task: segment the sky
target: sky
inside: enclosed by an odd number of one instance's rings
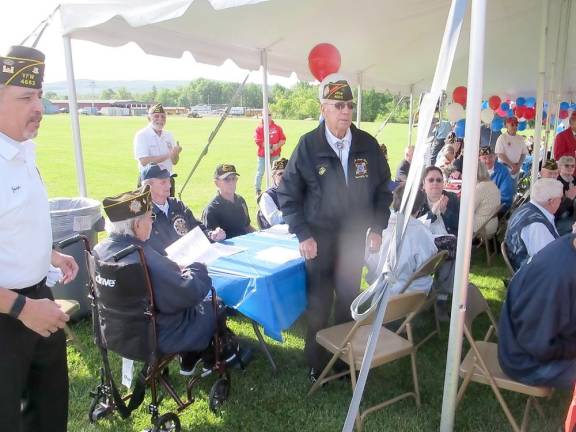
[[[176,59],[147,55],[135,44],[112,48],[80,40],[72,40],[75,79],[110,80],[191,80],[202,77],[220,80],[240,82],[245,78],[246,71],[237,67],[230,59],[221,66],[214,66],[197,63],[188,52],[180,59]],[[0,19],[0,55],[5,54],[10,46],[20,44],[35,28],[43,20],[55,9],[59,2],[55,0],[16,0],[3,9]],[[46,56],[45,83],[67,80],[62,39],[60,35],[60,18],[56,12],[51,24],[44,33],[37,46]],[[269,84],[278,83],[289,87],[298,81],[294,75],[289,78],[269,76]],[[261,72],[255,71],[250,74],[249,82],[261,83]],[[30,38],[29,45],[33,42],[34,38]],[[113,69],[108,65],[114,65]]]

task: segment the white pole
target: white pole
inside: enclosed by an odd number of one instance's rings
[[[464,153],[462,190],[459,217],[459,233],[457,243],[457,250],[448,348],[440,430],[446,432],[453,431],[456,406],[456,399],[458,384],[458,373],[461,357],[463,329],[466,307],[466,302],[473,232],[474,206],[480,132],[480,116],[483,86],[484,54],[486,18],[486,0],[472,0],[471,16],[470,41],[467,94],[466,124],[465,129],[466,145]]]
[[[66,64],[68,90],[69,112],[71,121],[74,147],[76,166],[76,170],[79,193],[81,197],[87,197],[87,192],[85,175],[82,148],[77,100],[73,63],[71,43],[70,37],[65,35],[63,38],[64,51]]]
[[[360,128],[361,121],[362,107],[362,97],[363,77],[363,73],[359,71],[357,78],[358,82],[357,91],[357,110],[356,115],[357,113],[356,122],[356,128]]]
[[[544,86],[546,66],[546,48],[547,38],[548,16],[548,10],[549,0],[542,0],[542,12],[540,41],[538,74],[537,83],[536,106],[535,129],[533,156],[532,172],[531,179],[531,185],[533,186],[537,179],[540,159],[541,137],[542,131],[542,116],[544,92]]]
[[[265,179],[266,189],[271,188],[270,157],[269,125],[268,89],[267,81],[268,75],[267,53],[266,49],[262,49],[261,52],[262,78],[262,85],[263,107],[262,116],[264,131],[265,168]]]
[[[409,111],[409,120],[408,127],[409,125],[408,138],[408,145],[411,146],[412,144],[413,126],[414,112],[413,99],[414,101],[413,88],[414,88],[413,83],[410,87]]]

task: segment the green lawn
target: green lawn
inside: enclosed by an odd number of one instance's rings
[[[246,372],[233,371],[231,396],[220,415],[214,415],[208,410],[207,395],[212,381],[203,382],[197,390],[197,402],[181,414],[184,431],[337,431],[341,429],[351,397],[350,385],[345,382],[331,383],[310,398],[306,397],[308,384],[302,350],[304,322],[300,320],[285,335],[284,345],[268,340],[273,354],[282,371],[274,378],[264,357],[258,353]],[[132,155],[132,138],[136,130],[145,124],[144,118],[81,117],[81,125],[89,196],[97,199],[134,188],[137,171]],[[423,406],[417,410],[412,400],[403,401],[369,416],[365,426],[365,431],[433,431],[439,428],[448,328],[447,324],[443,324],[441,337],[433,339],[422,347],[417,358]],[[234,163],[241,174],[239,191],[246,199],[254,215],[255,201],[252,184],[256,161],[252,135],[256,120],[231,119],[226,122],[188,188],[182,197],[198,216],[215,192],[211,175],[216,164],[222,162]],[[115,416],[94,425],[89,424],[87,414],[90,401],[89,392],[98,383],[99,356],[92,343],[90,322],[84,321],[73,325],[83,348],[69,347],[71,403],[69,431],[138,431],[149,426],[146,402],[127,421]],[[69,120],[67,116],[45,116],[38,142],[38,163],[51,197],[78,195],[77,189]],[[455,431],[509,431],[509,426],[496,400],[488,387],[471,384],[464,400],[457,412]],[[176,181],[181,185],[217,120],[169,118],[167,128],[173,132],[184,148],[177,170],[180,176]],[[410,365],[407,358],[372,372],[364,398],[369,405],[405,391],[411,387]],[[501,278],[506,275],[501,259],[487,270],[482,252],[474,250],[471,280],[480,287],[489,300],[494,312],[498,314],[504,292]],[[530,431],[556,431],[563,420],[570,395],[565,392],[557,392],[550,401],[543,403],[547,420],[541,420],[534,413]],[[402,151],[407,139],[407,127],[403,125],[388,125],[379,139],[389,147],[390,164],[394,171],[402,156]],[[285,155],[291,153],[300,135],[316,126],[314,121],[278,120],[288,138]],[[255,338],[248,322],[240,318],[233,318],[230,325],[249,345],[256,346]],[[425,315],[416,321],[416,336],[426,334],[432,326],[431,317]],[[515,395],[505,394],[516,416],[521,417],[524,399]],[[175,406],[167,398],[160,412],[170,411]],[[362,128],[374,132],[379,124],[365,123]],[[177,378],[178,386],[182,391],[182,380]],[[480,326],[479,333],[486,324],[485,320]]]

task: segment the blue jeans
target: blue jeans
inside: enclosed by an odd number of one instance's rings
[[[261,187],[262,179],[264,175],[265,171],[265,157],[258,157],[257,164],[257,170],[254,182],[254,186],[257,193],[261,191]],[[274,161],[278,159],[280,157],[278,156],[270,157],[270,158],[271,167],[273,165]]]

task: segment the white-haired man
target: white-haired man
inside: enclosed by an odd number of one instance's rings
[[[137,161],[140,173],[149,164],[157,164],[168,171],[171,174],[173,174],[173,165],[177,164],[179,160],[179,156],[182,148],[174,138],[172,134],[164,129],[166,122],[166,114],[162,104],[155,104],[149,109],[148,114],[149,124],[144,128],[138,131],[135,136],[133,144],[134,148],[134,156]],[[171,179],[171,191],[170,195],[174,196],[175,189],[173,177]]]
[[[36,49],[13,45],[6,56],[0,57],[0,349],[0,431],[41,432],[66,432],[68,409],[68,381],[65,336],[62,329],[69,318],[54,301],[51,291],[46,285],[46,278],[51,263],[63,271],[63,282],[68,283],[76,277],[78,267],[73,258],[52,249],[52,236],[48,197],[35,162],[35,145],[32,140],[37,136],[42,118],[42,88],[45,55]]]
[[[152,200],[152,213],[154,217],[154,221],[151,235],[148,244],[158,252],[165,255],[165,249],[174,242],[198,226],[211,241],[220,241],[226,239],[226,232],[219,227],[213,230],[209,230],[199,221],[194,216],[191,210],[181,201],[174,197],[170,197],[171,179],[173,175],[158,165],[154,164],[150,164],[144,168],[141,174],[141,178],[143,186],[149,186]]]
[[[505,237],[505,241],[512,267],[516,271],[534,255],[550,242],[559,237],[554,221],[554,215],[561,203],[563,196],[563,186],[558,180],[546,178],[540,178],[535,183],[533,187],[530,201],[517,209],[512,215],[509,221]]]
[[[340,323],[350,320],[350,304],[359,292],[365,245],[366,241],[372,254],[379,250],[382,241],[381,234],[388,222],[392,197],[388,188],[390,169],[375,138],[352,125],[352,115],[355,107],[351,87],[346,79],[336,74],[331,74],[322,81],[319,92],[323,120],[316,129],[302,136],[284,171],[283,180],[278,189],[280,208],[291,232],[295,233],[300,243],[300,253],[306,259],[308,308],[307,313],[308,324],[305,352],[310,369],[309,378],[315,381],[325,364],[325,352],[315,341],[316,331],[327,327],[335,296],[335,322]],[[367,240],[366,232],[370,229]]]

